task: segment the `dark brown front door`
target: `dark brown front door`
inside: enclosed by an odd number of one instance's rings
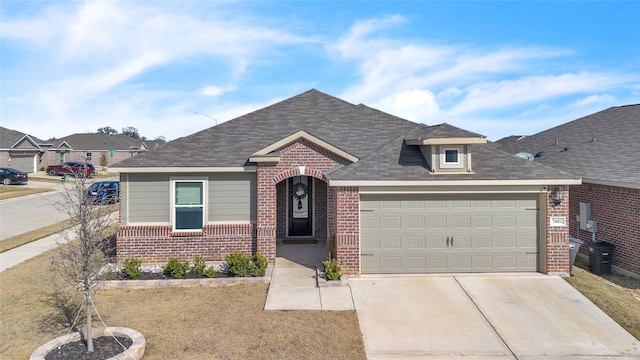
[[[289,231],[288,235],[293,237],[298,236],[313,236],[312,227],[312,203],[312,178],[305,176],[297,176],[289,179],[288,213],[289,227]]]

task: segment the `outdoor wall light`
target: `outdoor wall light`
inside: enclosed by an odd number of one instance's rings
[[[556,206],[561,204],[564,199],[564,190],[563,186],[559,185],[555,187],[555,193],[553,198],[553,202]]]

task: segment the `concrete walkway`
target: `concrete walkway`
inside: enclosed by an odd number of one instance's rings
[[[0,272],[19,264],[31,258],[46,252],[58,246],[58,242],[64,242],[64,239],[61,234],[55,234],[36,241],[20,246],[10,250],[0,253]]]
[[[316,283],[316,267],[321,269],[324,256],[325,243],[313,244],[286,244],[278,243],[276,263],[273,272],[265,306],[265,310],[351,310],[355,309],[351,293],[351,287],[347,286],[334,287],[318,287]]]

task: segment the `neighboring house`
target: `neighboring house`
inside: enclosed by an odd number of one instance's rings
[[[507,138],[499,140],[500,148],[514,154],[520,152],[531,153],[534,157],[534,163],[544,164],[565,171],[582,178],[582,185],[570,186],[570,233],[573,237],[591,241],[593,234],[587,226],[588,220],[594,220],[596,224],[596,239],[614,244],[611,258],[614,269],[640,275],[640,104],[609,108],[605,110],[521,139]],[[582,246],[583,252],[587,255],[588,247]]]
[[[121,173],[121,222],[117,236],[117,253],[120,261],[132,257],[147,262],[164,262],[174,257],[187,260],[198,254],[209,260],[222,260],[229,252],[261,253],[274,262],[279,241],[327,241],[328,252],[342,261],[344,273],[531,272],[567,274],[569,270],[568,227],[563,225],[568,215],[568,201],[559,201],[558,185],[580,185],[579,178],[498,150],[482,136],[445,124],[429,126],[402,119],[363,105],[355,105],[314,90],[299,95],[224,123],[168,143],[164,147],[121,162],[108,170]]]
[[[41,167],[42,158],[46,151],[48,146],[45,142],[37,138],[18,131],[0,127],[0,167],[8,167],[17,169],[29,173],[37,172],[40,165]]]
[[[97,168],[110,166],[123,160],[132,157],[149,150],[145,141],[136,139],[124,134],[111,135],[102,133],[78,133],[58,139],[52,139],[48,141],[54,145],[48,149],[45,161],[45,166],[71,161],[90,162]]]

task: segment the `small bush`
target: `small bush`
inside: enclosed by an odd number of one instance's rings
[[[267,265],[268,267],[268,263],[267,258],[260,254],[261,253],[256,253],[253,257],[253,262],[255,266],[254,275],[254,276],[259,277],[265,276]]]
[[[215,278],[216,276],[216,272],[214,266],[210,266],[204,271],[204,275],[208,278]]]
[[[194,258],[192,270],[196,275],[202,275],[205,271],[206,267],[206,263],[201,256],[200,256],[195,255]]]
[[[241,251],[230,253],[224,258],[228,265],[229,270],[236,276],[244,277],[248,276],[250,272],[254,269],[254,264],[252,260],[252,256],[245,255]]]
[[[180,262],[177,258],[173,258],[167,263],[163,269],[163,273],[165,276],[169,276],[175,279],[183,279],[184,275],[189,269],[190,267],[188,262]]]
[[[325,275],[328,280],[339,280],[341,276],[341,269],[342,261],[335,259],[328,259],[322,262],[325,268]]]
[[[129,259],[125,259],[124,264],[124,271],[127,276],[132,279],[137,279],[140,277],[141,269],[141,261],[137,259],[131,258]]]

